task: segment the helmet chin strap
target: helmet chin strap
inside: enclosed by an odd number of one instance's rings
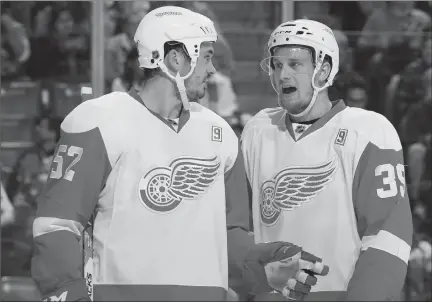
[[[175,78],[175,79],[180,95],[181,99],[184,109],[189,111],[190,109],[190,104],[188,99],[184,82],[184,79],[187,77],[183,78],[181,77],[179,73],[178,72]]]
[[[187,75],[186,75],[182,77],[178,71],[175,77],[169,72],[169,71],[165,64],[162,62],[159,63],[159,66],[164,73],[168,75],[168,77],[169,77],[175,81],[180,94],[180,96],[184,109],[189,111],[190,109],[190,104],[187,96],[186,89],[184,82],[184,80],[190,77],[193,72],[196,65],[196,60],[191,60],[191,68]]]
[[[310,112],[314,105],[316,101],[319,91],[320,91],[326,87],[324,86],[321,88],[316,87],[312,80],[313,94],[311,100],[308,105],[302,112],[295,114],[291,113],[287,111],[290,116],[295,118],[299,118],[304,116],[308,114]],[[314,79],[315,74],[315,72],[313,77]]]

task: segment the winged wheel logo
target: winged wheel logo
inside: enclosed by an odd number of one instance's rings
[[[206,193],[217,177],[218,171],[221,164],[217,156],[209,159],[186,157],[188,158],[179,158],[175,160],[167,167],[157,167],[148,172],[144,177],[140,179],[139,186],[139,194],[144,204],[150,209],[157,212],[168,212],[172,211],[185,199],[194,199],[200,195]]]
[[[337,161],[333,159],[322,165],[303,167],[289,167],[282,170],[272,179],[264,182],[261,187],[260,205],[261,219],[263,224],[271,226],[275,224],[279,219],[282,210],[293,210],[302,206],[306,203],[311,201],[317,194],[326,188],[328,184],[332,181],[337,168]]]

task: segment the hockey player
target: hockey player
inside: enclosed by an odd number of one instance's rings
[[[161,7],[147,14],[138,27],[135,38],[139,54],[139,64],[146,77],[146,83],[140,92],[116,92],[86,101],[73,110],[63,121],[61,138],[56,149],[48,181],[39,201],[37,214],[33,228],[35,243],[32,274],[45,300],[58,301],[87,301],[91,297],[97,301],[165,300],[200,301],[206,300],[221,301],[225,299],[228,288],[228,265],[242,280],[242,297],[249,299],[272,291],[263,268],[277,261],[302,258],[303,264],[287,275],[278,275],[285,287],[281,292],[287,299],[301,298],[310,290],[316,279],[310,271],[317,273],[328,271],[318,258],[301,250],[298,246],[284,242],[256,244],[248,232],[249,211],[244,165],[236,136],[224,120],[195,102],[205,94],[205,82],[215,70],[212,64],[213,45],[218,36],[209,18],[179,7]],[[86,279],[94,285],[87,288],[83,273],[83,261],[79,241],[84,227],[93,213],[94,217],[93,248],[93,275]]]
[[[379,114],[361,109],[347,107],[342,100],[332,103],[328,97],[327,90],[338,71],[339,59],[339,50],[331,29],[318,22],[301,19],[284,23],[277,27],[270,36],[262,66],[268,72],[272,84],[277,94],[280,107],[262,110],[248,122],[242,134],[242,146],[247,174],[253,196],[253,224],[256,243],[281,240],[295,243],[322,258],[330,267],[329,275],[324,278],[318,276],[318,283],[307,298],[314,300],[370,300],[381,301],[399,298],[404,283],[412,238],[413,227],[405,180],[404,164],[400,141],[394,128],[386,118]]]

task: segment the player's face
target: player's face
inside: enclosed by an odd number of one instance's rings
[[[306,109],[310,102],[313,94],[312,79],[314,68],[311,51],[307,48],[295,46],[288,46],[286,47],[278,47],[274,50],[273,57],[273,63],[274,67],[272,76],[273,76],[274,85],[278,93],[279,100],[282,107],[292,114],[296,114],[300,113]]]
[[[212,43],[208,42],[201,43],[200,55],[197,61],[196,66],[193,72],[190,77],[185,80],[185,86],[187,90],[187,94],[190,101],[197,101],[205,96],[207,84],[207,81],[211,75],[213,75],[216,71],[212,61],[214,50]]]
[[[58,18],[55,23],[55,28],[58,34],[62,35],[63,36],[68,36],[73,30],[74,25],[74,21],[72,16],[71,13],[66,10],[64,10],[59,14]]]

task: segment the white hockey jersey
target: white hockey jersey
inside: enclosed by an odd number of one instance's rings
[[[237,136],[223,119],[197,103],[191,103],[191,111],[182,111],[176,127],[146,107],[137,93],[114,92],[96,99],[86,101],[73,110],[62,123],[62,134],[51,169],[50,177],[39,201],[37,215],[34,223],[35,253],[33,260],[32,273],[44,297],[74,301],[87,298],[87,290],[83,275],[83,259],[78,242],[89,217],[94,213],[94,290],[94,301],[173,300],[191,301],[196,300],[225,300],[228,286],[228,258],[236,264],[247,250],[238,247],[242,239],[254,245],[252,238],[248,236],[249,218],[246,178]]]
[[[308,298],[312,300],[385,300],[399,295],[404,281],[412,237],[412,220],[405,182],[404,165],[400,141],[394,128],[382,115],[369,111],[347,107],[339,100],[327,114],[309,126],[305,125],[293,126],[285,110],[278,108],[261,110],[247,125],[242,133],[242,146],[247,174],[251,186],[254,232],[256,242],[284,240],[302,246],[305,250],[321,257],[330,268],[329,276],[321,277]]]

